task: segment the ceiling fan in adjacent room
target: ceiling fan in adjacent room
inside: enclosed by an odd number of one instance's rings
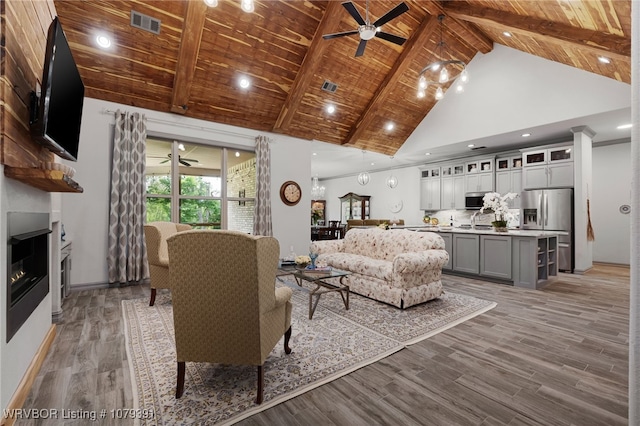
[[[190,163],[199,163],[199,161],[195,159],[185,158],[178,156],[178,162],[183,165],[187,167],[191,167],[193,165]],[[171,159],[171,155],[170,153],[165,157],[149,157],[152,158],[165,158],[164,160],[159,163],[160,164],[164,164],[170,161]]]
[[[359,25],[358,29],[339,33],[322,35],[324,39],[331,39],[355,34],[359,34],[360,40],[355,57],[363,56],[367,41],[375,37],[389,41],[398,45],[402,45],[406,40],[405,38],[381,31],[380,27],[395,18],[408,11],[409,7],[403,2],[399,4],[371,24],[369,17],[368,0],[366,6],[365,20],[360,14],[353,3],[349,1],[341,3],[353,18]]]

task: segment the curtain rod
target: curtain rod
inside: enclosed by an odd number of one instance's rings
[[[235,132],[207,127],[183,123],[176,122],[172,122],[165,120],[155,118],[151,117],[147,117],[147,121],[149,121],[153,123],[164,124],[190,129],[207,131],[229,136],[238,137],[244,138],[250,141],[254,142],[257,136],[252,136]],[[101,112],[104,114],[116,115],[117,111],[109,109],[104,108]]]

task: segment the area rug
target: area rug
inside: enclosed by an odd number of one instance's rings
[[[346,311],[339,294],[329,294],[322,296],[312,320],[308,320],[308,289],[298,287],[293,281],[285,278],[282,284],[294,288],[292,321],[291,354],[285,355],[282,341],[277,344],[265,363],[264,403],[255,405],[256,389],[256,366],[235,366],[201,363],[186,363],[185,392],[181,399],[175,399],[176,370],[174,334],[171,301],[168,294],[158,295],[155,306],[150,307],[145,299],[122,301],[127,352],[130,368],[135,406],[142,413],[154,413],[152,418],[138,419],[140,424],[168,425],[181,424],[232,424],[388,356],[408,345],[433,335],[493,308],[495,303],[463,295],[447,293],[438,300],[402,310],[353,294],[350,299],[350,309]]]

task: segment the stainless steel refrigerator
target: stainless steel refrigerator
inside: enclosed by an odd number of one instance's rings
[[[558,269],[567,272],[573,272],[575,263],[574,246],[574,202],[573,189],[568,188],[564,189],[554,189],[526,190],[521,193],[521,228],[527,230],[567,231],[568,235],[558,235]]]

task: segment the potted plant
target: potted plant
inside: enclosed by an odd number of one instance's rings
[[[508,193],[503,196],[496,192],[489,192],[484,195],[483,200],[483,206],[480,210],[480,213],[493,212],[495,216],[495,220],[491,222],[496,232],[507,232],[508,230],[507,226],[508,220],[511,216],[509,210],[508,201],[518,196],[514,193]]]

